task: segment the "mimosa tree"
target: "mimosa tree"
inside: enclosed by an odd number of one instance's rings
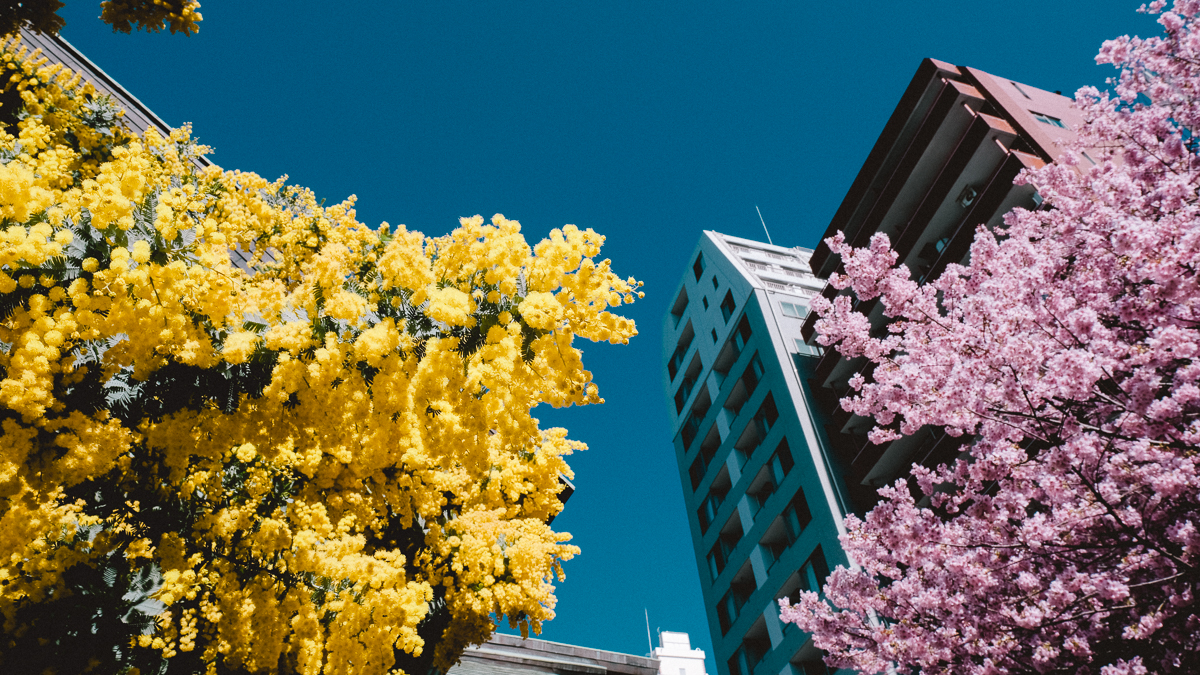
[[[21,106],[0,148],[0,669],[65,672],[177,672],[420,673],[452,664],[467,644],[485,641],[497,620],[535,631],[554,614],[553,578],[578,550],[547,524],[560,509],[561,476],[572,475],[564,457],[582,446],[560,429],[541,429],[530,411],[543,402],[556,407],[602,402],[575,341],[626,342],[637,330],[611,309],[640,296],[635,280],[619,278],[598,255],[604,237],[568,224],[531,247],[514,220],[466,218],[447,236],[430,237],[399,227],[368,228],[356,221],[352,200],[324,207],[309,190],[205,164],[187,129],[133,136],[122,126],[120,109],[77,76],[26,53],[12,40],[1,49],[4,85],[20,93]]]

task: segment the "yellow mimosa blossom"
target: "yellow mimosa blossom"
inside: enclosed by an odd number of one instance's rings
[[[465,324],[470,313],[470,299],[466,293],[455,288],[449,287],[435,290],[430,294],[426,313],[432,318],[447,324],[460,326]]]

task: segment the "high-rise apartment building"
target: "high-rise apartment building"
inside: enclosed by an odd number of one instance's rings
[[[777,598],[817,587],[831,565],[846,563],[837,539],[848,502],[818,438],[819,423],[812,416],[805,384],[820,353],[801,338],[809,301],[824,285],[809,272],[809,250],[776,246],[704,231],[664,324],[665,384],[672,416],[675,443],[718,668],[722,675],[824,672],[818,651],[806,646],[807,635],[778,621]]]
[[[877,501],[876,488],[905,474],[915,461],[933,465],[954,459],[964,443],[933,428],[877,447],[866,440],[872,422],[843,411],[838,403],[854,373],[871,374],[863,362],[817,348],[809,302],[818,292],[832,299],[838,292],[825,282],[841,265],[822,241],[814,250],[790,249],[704,231],[664,323],[665,386],[684,492],[719,675],[813,675],[827,671],[807,635],[778,621],[777,599],[804,589],[817,590],[831,567],[847,562],[837,540],[845,513],[867,511]],[[853,245],[864,246],[875,232],[887,233],[905,265],[923,282],[966,258],[977,225],[995,227],[1012,207],[1039,208],[1041,201],[1033,187],[1012,185],[1020,170],[1039,167],[1061,155],[1080,117],[1068,98],[976,70],[929,59],[923,61],[831,222],[825,237],[842,230]],[[877,327],[885,322],[879,303],[858,304]],[[1092,158],[1081,152],[1079,163],[1086,167]]]
[[[1074,136],[1070,129],[1083,121],[1069,98],[973,69],[926,58],[920,66],[821,239],[842,231],[853,246],[864,246],[877,231],[888,235],[900,259],[920,282],[935,278],[950,264],[966,262],[976,228],[981,224],[994,229],[1013,207],[1038,208],[1042,202],[1032,185],[1014,186],[1013,180],[1022,169],[1039,167],[1060,156]],[[836,464],[844,470],[844,479],[855,511],[866,512],[877,500],[876,489],[906,474],[915,462],[932,467],[953,460],[970,439],[950,437],[935,427],[879,446],[866,440],[873,422],[842,410],[837,400],[847,392],[849,379],[857,372],[870,373],[864,359],[844,359],[834,350],[828,350],[817,363],[810,384]],[[822,241],[818,243],[811,258],[811,270],[823,280],[841,270],[841,262]],[[877,326],[883,325],[882,307],[874,300],[856,306]],[[805,337],[813,343],[815,316],[809,317],[804,326]],[[1076,158],[1082,168],[1095,163],[1085,151]],[[839,291],[827,285],[823,294],[832,299]]]

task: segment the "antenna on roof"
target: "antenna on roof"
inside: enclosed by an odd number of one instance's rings
[[[773,245],[769,232],[761,214],[761,211],[757,205],[755,205],[756,211],[757,211],[765,231],[769,244]]]
[[[648,617],[648,610],[644,606],[644,610],[646,619],[646,624],[648,644],[650,648],[649,656],[653,656],[653,646],[649,624]]]

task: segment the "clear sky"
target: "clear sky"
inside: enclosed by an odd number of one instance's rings
[[[556,617],[542,632],[545,639],[637,654],[648,652],[644,608],[654,629],[685,631],[712,656],[661,383],[661,319],[703,228],[761,240],[757,203],[777,244],[814,247],[923,57],[971,66],[1048,90],[1072,92],[1083,84],[1102,85],[1113,70],[1092,60],[1102,41],[1121,34],[1157,35],[1154,21],[1136,13],[1137,0],[963,2],[959,1],[819,3],[798,1],[710,2],[672,0],[356,2],[204,0],[199,35],[116,35],[97,20],[100,0],[67,0],[65,37],[172,126],[190,122],[218,165],[276,177],[284,173],[332,203],[357,194],[359,220],[374,226],[385,221],[439,236],[456,226],[457,217],[500,212],[519,221],[533,242],[553,228],[570,222],[608,235],[606,251],[618,273],[645,280],[646,299],[628,309],[642,332],[627,348],[585,344],[585,359],[608,402],[604,406],[539,413],[544,426],[564,425],[591,449],[572,458],[577,489],[555,527],[573,533],[584,554],[567,564]]]

